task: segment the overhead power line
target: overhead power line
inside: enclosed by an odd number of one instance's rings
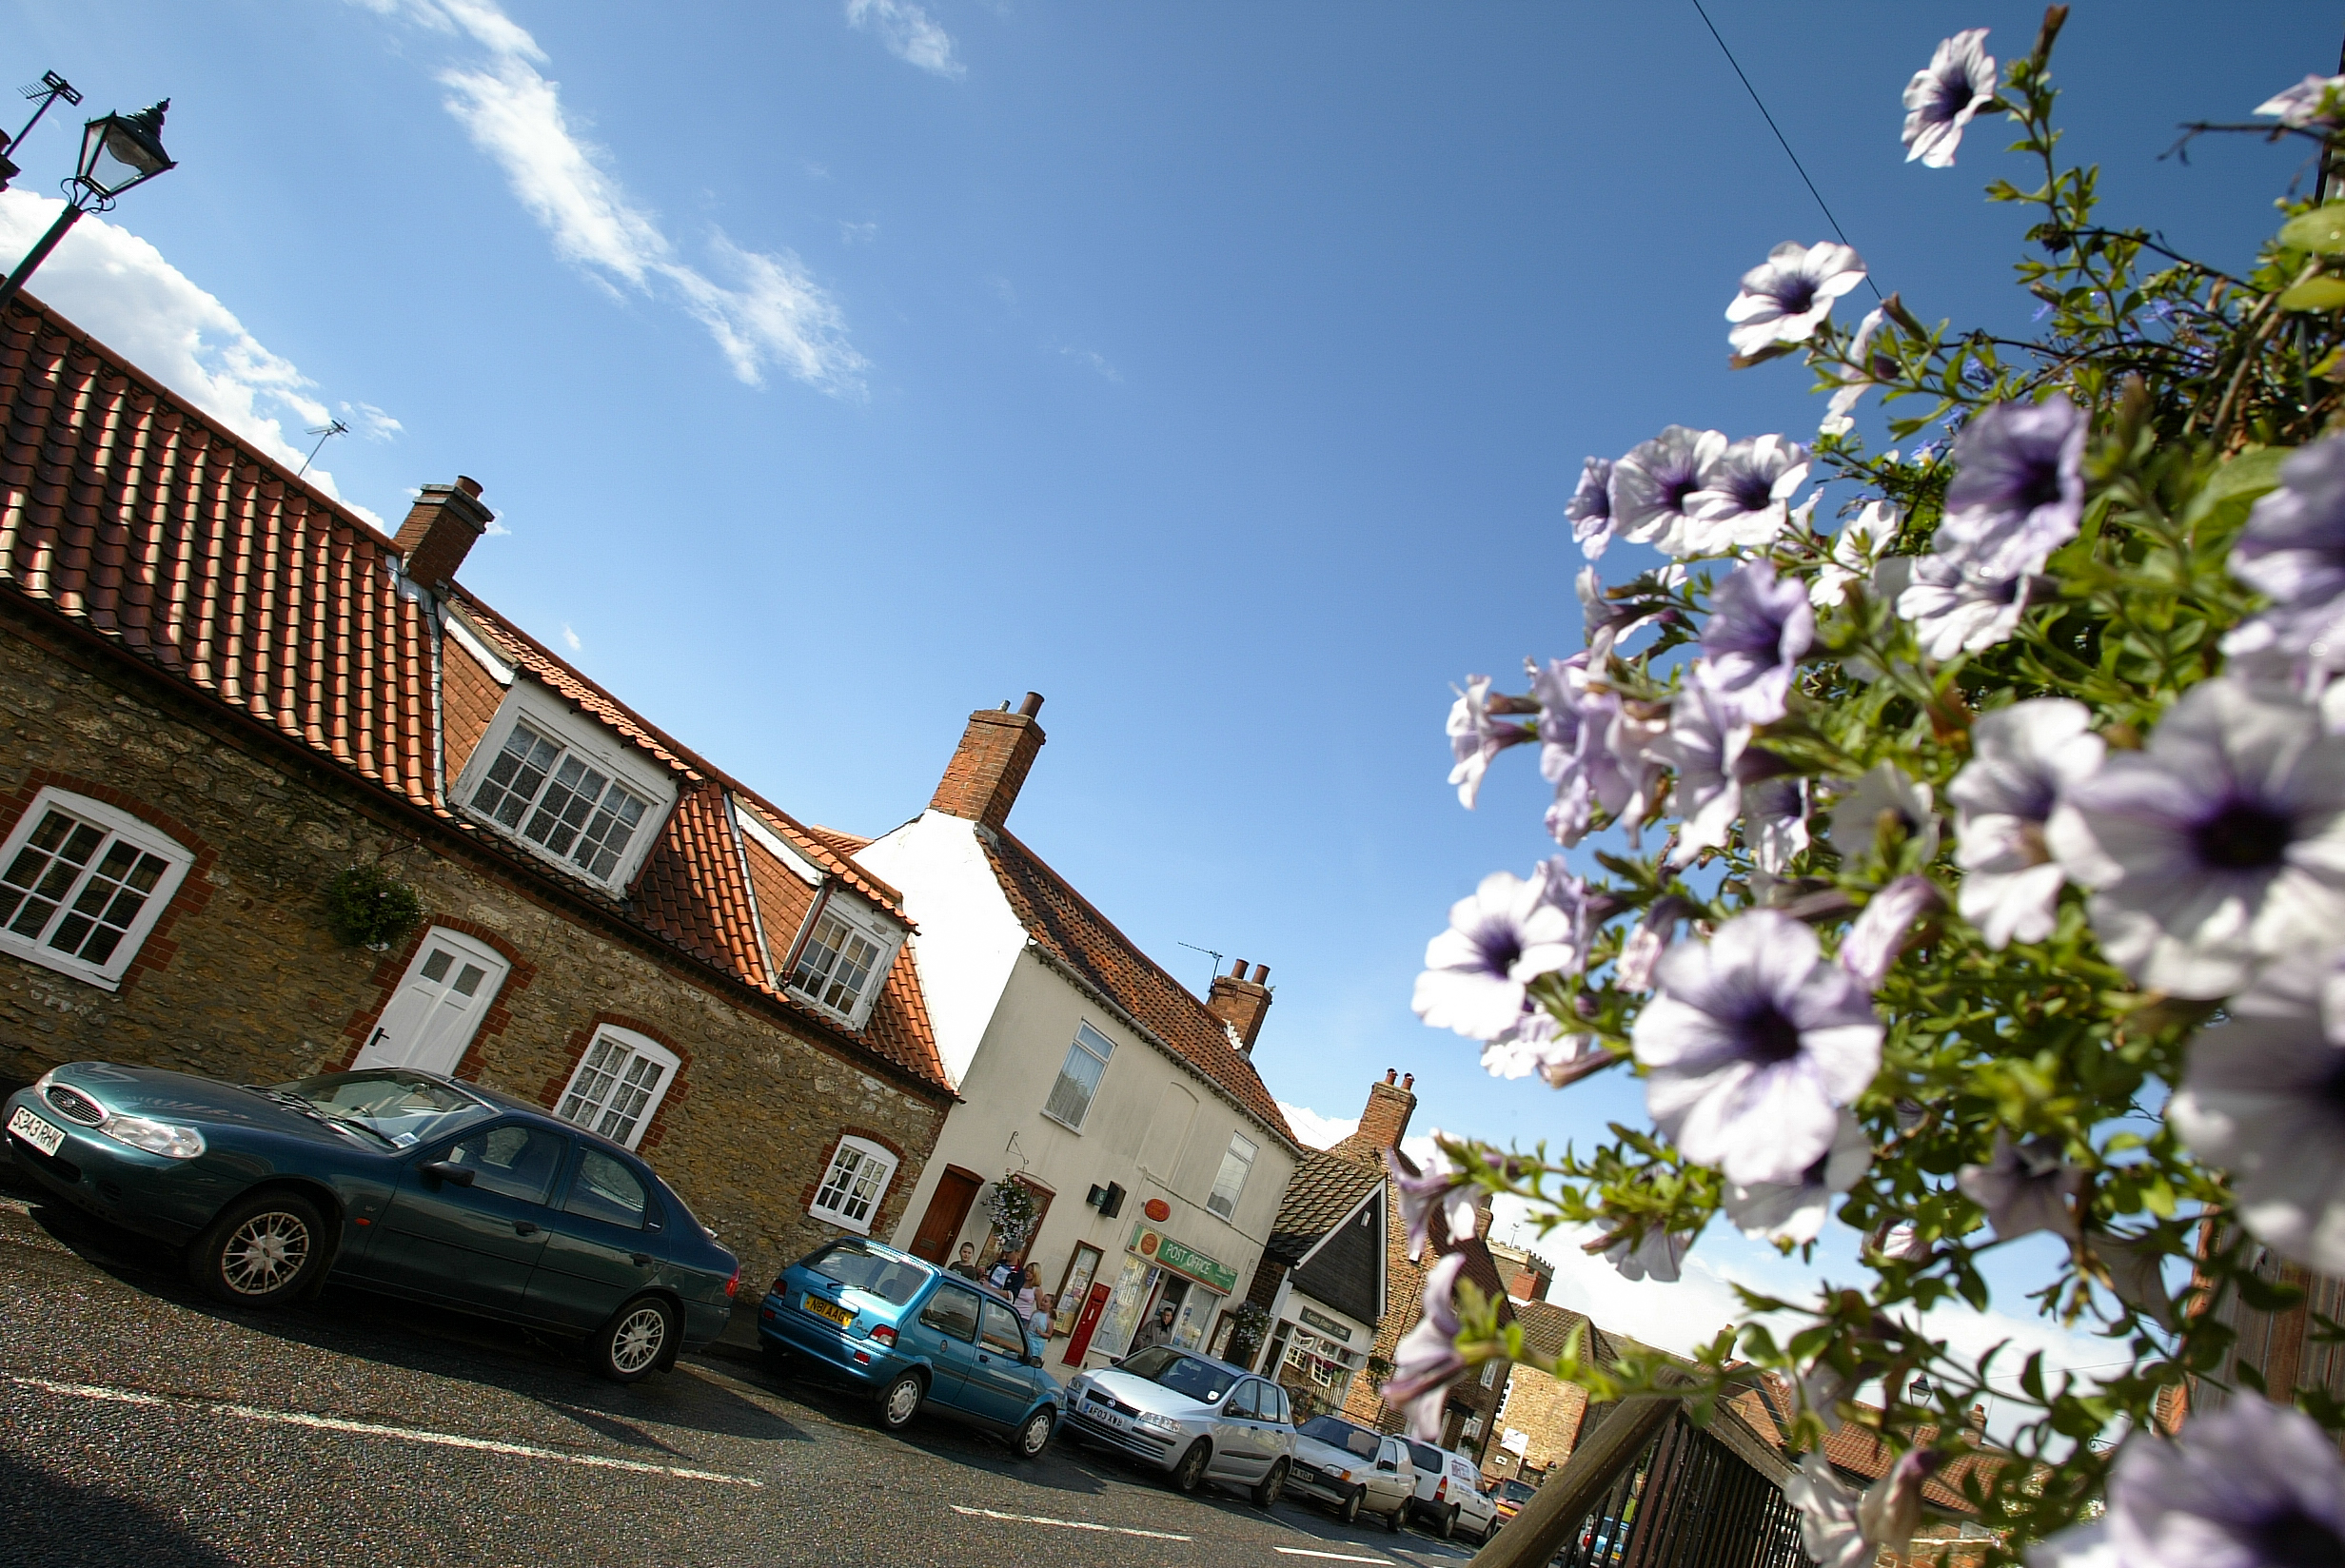
[[[1853,245],[1762,99],[1700,0],[1692,0],[1693,6],[1724,53],[1788,158],[1842,243],[1855,250]],[[1866,282],[1878,300],[1882,296],[1867,269]]]

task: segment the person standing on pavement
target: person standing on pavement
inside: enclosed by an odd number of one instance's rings
[[[1036,1296],[1034,1307],[1027,1321],[1029,1328],[1037,1340],[1047,1343],[1052,1337],[1054,1319],[1054,1301],[1052,1295],[1045,1293]]]
[[[975,1282],[981,1277],[975,1262],[975,1250],[973,1243],[962,1243],[959,1247],[957,1258],[947,1270]]]
[[[1133,1351],[1151,1348],[1168,1343],[1172,1340],[1175,1317],[1175,1308],[1169,1303],[1160,1307],[1153,1321],[1143,1326],[1133,1343]]]
[[[1014,1307],[1021,1322],[1027,1321],[1034,1311],[1040,1285],[1040,1269],[1037,1264],[1029,1263],[1011,1287],[1015,1289]]]

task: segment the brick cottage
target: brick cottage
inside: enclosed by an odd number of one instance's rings
[[[0,1079],[27,1080],[66,1060],[104,1058],[259,1083],[372,1063],[446,1070],[535,1101],[645,1152],[743,1263],[750,1296],[777,1265],[839,1230],[888,1234],[953,1103],[916,979],[899,894],[572,668],[452,580],[492,517],[472,480],[425,487],[394,541],[325,498],[46,307],[21,298],[0,323]],[[336,942],[324,890],[350,866],[380,867],[421,895],[423,920],[381,951]]]

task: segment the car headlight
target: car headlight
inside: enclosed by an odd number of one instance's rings
[[[1172,1418],[1153,1412],[1142,1412],[1137,1416],[1138,1424],[1176,1435],[1180,1430],[1179,1423]]]
[[[29,1091],[36,1097],[45,1096],[46,1091],[56,1079],[56,1069],[52,1069],[37,1079]]]
[[[1336,1479],[1346,1482],[1351,1481],[1354,1478],[1354,1472],[1349,1468],[1335,1466],[1329,1469],[1328,1473],[1331,1475]]]
[[[168,1158],[184,1160],[198,1157],[206,1151],[205,1140],[197,1129],[133,1115],[115,1114],[108,1116],[97,1130],[130,1147]]]

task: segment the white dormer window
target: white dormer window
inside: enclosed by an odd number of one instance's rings
[[[631,755],[623,741],[530,680],[515,680],[481,745],[475,750],[452,794],[467,813],[571,872],[616,892],[632,880],[675,797],[674,786],[654,764]]]
[[[893,963],[902,933],[850,898],[836,893],[817,903],[788,982],[793,991],[860,1029],[865,1022]]]

